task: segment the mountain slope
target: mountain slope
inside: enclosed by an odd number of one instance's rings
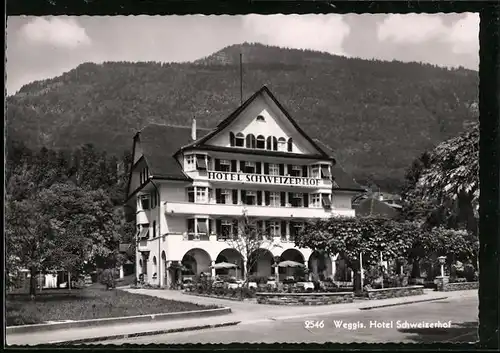
[[[210,56],[191,63],[173,64],[113,62],[101,64],[85,63],[57,78],[27,84],[15,95],[7,98],[7,125],[10,138],[22,140],[31,147],[45,146],[54,148],[71,147],[85,143],[91,143],[112,153],[120,154],[132,148],[132,137],[135,132],[149,123],[189,124],[194,114],[200,127],[213,127],[239,105],[239,53],[243,52],[244,99],[266,84],[306,132],[333,147],[342,166],[361,182],[372,180],[393,190],[402,179],[405,169],[418,154],[443,140],[459,133],[467,122],[474,118],[470,107],[477,99],[478,72],[463,69],[451,70],[415,63],[373,61],[340,57],[320,52],[286,49],[247,43],[228,47]]]

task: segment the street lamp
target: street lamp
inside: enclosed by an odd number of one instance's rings
[[[441,266],[441,277],[444,277],[445,276],[444,269],[444,265],[446,262],[446,256],[441,256],[437,258],[439,259],[438,260]]]

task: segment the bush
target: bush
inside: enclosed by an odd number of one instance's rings
[[[104,285],[106,285],[107,290],[108,289],[115,288],[115,282],[114,269],[106,269],[101,273],[99,282]]]

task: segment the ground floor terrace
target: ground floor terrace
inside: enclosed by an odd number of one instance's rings
[[[288,277],[323,280],[330,278],[336,282],[341,282],[347,285],[352,284],[353,273],[341,255],[331,256],[307,249],[301,249],[290,247],[260,248],[252,252],[248,256],[234,248],[226,247],[217,251],[200,247],[194,247],[178,253],[177,259],[168,258],[168,251],[161,251],[159,257],[147,251],[138,252],[137,271],[138,277],[142,278],[144,282],[149,284],[170,287],[181,282],[185,278],[203,274],[214,278],[218,276],[245,280],[247,275],[253,278],[266,277],[264,278],[274,277],[280,282]],[[282,267],[278,264],[286,262],[290,264],[299,264],[302,266]],[[220,268],[219,264],[227,268]]]

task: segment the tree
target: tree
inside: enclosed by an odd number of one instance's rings
[[[238,234],[229,235],[226,241],[233,248],[239,252],[246,261],[246,265],[244,269],[244,287],[248,287],[250,272],[262,257],[265,251],[280,246],[279,244],[275,243],[270,235],[269,229],[262,230],[260,226],[260,222],[248,216],[248,215],[245,209],[238,223]]]
[[[479,129],[478,122],[473,122],[467,131],[456,137],[439,144],[431,153],[427,164],[420,173],[411,191],[405,195],[405,200],[414,209],[423,204],[428,206],[424,213],[424,218],[429,226],[444,226],[457,229],[464,228],[476,236],[478,232],[479,178]]]

